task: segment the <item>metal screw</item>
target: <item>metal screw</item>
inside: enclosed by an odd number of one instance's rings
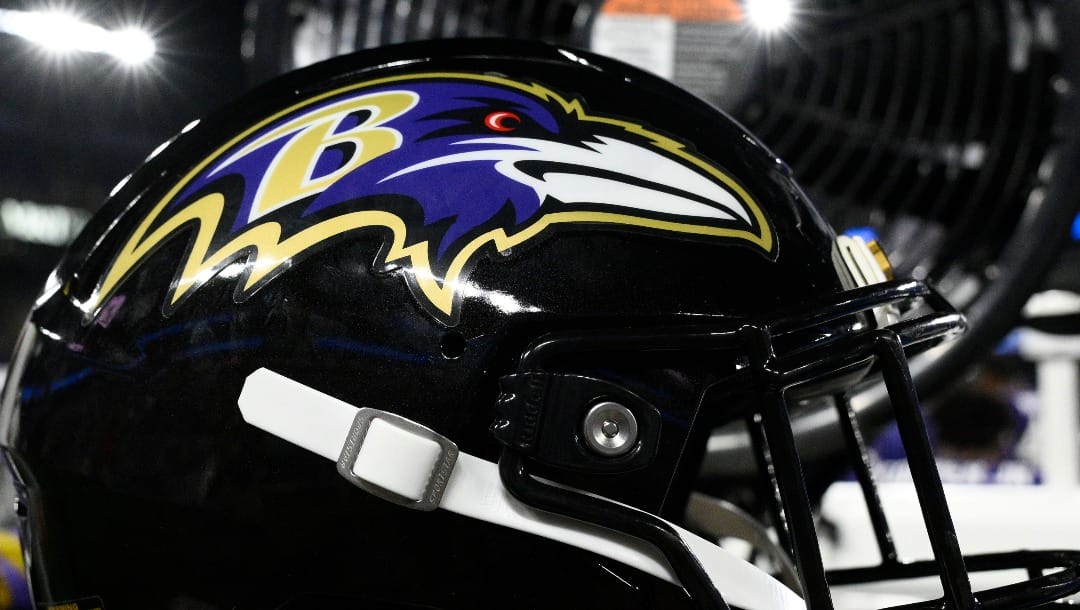
[[[619,427],[617,422],[610,420],[605,420],[601,426],[601,430],[605,437],[609,438],[613,438],[617,435],[619,431]]]
[[[638,425],[633,413],[626,407],[616,402],[604,401],[591,407],[584,418],[583,430],[586,443],[591,450],[605,457],[618,457],[631,451],[637,442],[638,434]]]

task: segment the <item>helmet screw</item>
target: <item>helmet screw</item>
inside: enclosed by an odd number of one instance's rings
[[[638,437],[638,425],[633,413],[626,407],[618,403],[610,401],[603,401],[592,406],[585,416],[583,428],[585,442],[592,451],[604,457],[616,457],[626,454],[634,448]]]
[[[601,426],[601,431],[606,438],[613,438],[617,436],[619,431],[618,423],[612,420],[605,420]]]

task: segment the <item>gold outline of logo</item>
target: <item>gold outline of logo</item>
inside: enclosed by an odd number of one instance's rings
[[[569,223],[592,223],[624,225],[692,235],[711,236],[745,241],[771,255],[775,245],[772,230],[759,205],[737,182],[706,161],[687,152],[683,144],[634,123],[613,118],[589,115],[577,99],[569,100],[537,83],[526,84],[495,76],[465,73],[433,72],[383,78],[335,89],[297,103],[264,119],[229,140],[193,168],[163,196],[124,243],[84,308],[96,316],[107,300],[149,254],[191,222],[198,225],[184,262],[173,280],[167,296],[166,311],[177,307],[182,299],[217,273],[221,267],[244,253],[249,253],[243,286],[237,292],[245,297],[286,268],[293,258],[320,243],[352,230],[377,227],[389,228],[393,239],[385,250],[384,262],[389,264],[409,258],[415,286],[446,321],[454,319],[459,284],[479,249],[490,243],[501,252],[527,242],[554,225]],[[617,213],[590,211],[569,211],[544,214],[519,232],[509,234],[500,227],[474,237],[453,258],[444,277],[440,279],[432,270],[427,240],[406,246],[407,227],[403,219],[387,211],[367,210],[341,214],[314,224],[282,240],[280,223],[268,221],[252,225],[211,254],[210,245],[220,225],[226,199],[219,193],[211,193],[184,207],[151,232],[151,228],[174,198],[203,170],[249,136],[277,120],[319,102],[344,93],[394,83],[435,79],[452,79],[490,83],[524,92],[546,102],[553,102],[580,121],[611,125],[643,138],[652,145],[697,168],[726,186],[750,211],[761,233],[740,229],[652,219]]]

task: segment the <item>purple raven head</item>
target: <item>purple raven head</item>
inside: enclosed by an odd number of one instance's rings
[[[436,255],[441,258],[464,236],[487,225],[502,209],[511,208],[510,221],[519,227],[537,215],[544,198],[525,177],[506,173],[500,164],[529,151],[542,142],[558,142],[563,129],[550,109],[536,99],[509,89],[473,83],[415,83],[409,88],[420,97],[415,108],[391,124],[401,135],[403,143],[396,151],[380,156],[340,179],[314,199],[306,212],[311,213],[356,198],[356,194],[407,196],[422,209],[422,225],[440,227],[436,242]]]
[[[491,76],[433,74],[408,76],[354,86],[326,94],[270,117],[229,142],[195,168],[164,198],[118,259],[126,264],[103,281],[104,294],[154,245],[176,231],[141,233],[160,221],[175,227],[197,218],[200,236],[180,273],[172,297],[172,305],[228,261],[256,252],[238,296],[241,300],[297,258],[334,235],[375,226],[390,227],[395,238],[384,253],[384,264],[407,260],[411,288],[444,322],[454,317],[454,283],[488,242],[501,251],[534,238],[548,225],[571,223],[605,226],[630,225],[644,229],[742,241],[771,256],[775,245],[767,219],[748,193],[722,170],[688,151],[683,144],[638,124],[588,113],[580,101],[564,97],[544,87]]]

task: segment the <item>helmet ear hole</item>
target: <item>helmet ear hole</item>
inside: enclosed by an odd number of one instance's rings
[[[461,333],[456,331],[448,331],[442,337],[440,345],[443,356],[448,359],[455,359],[461,356],[464,352],[466,347],[466,343],[465,339]]]

